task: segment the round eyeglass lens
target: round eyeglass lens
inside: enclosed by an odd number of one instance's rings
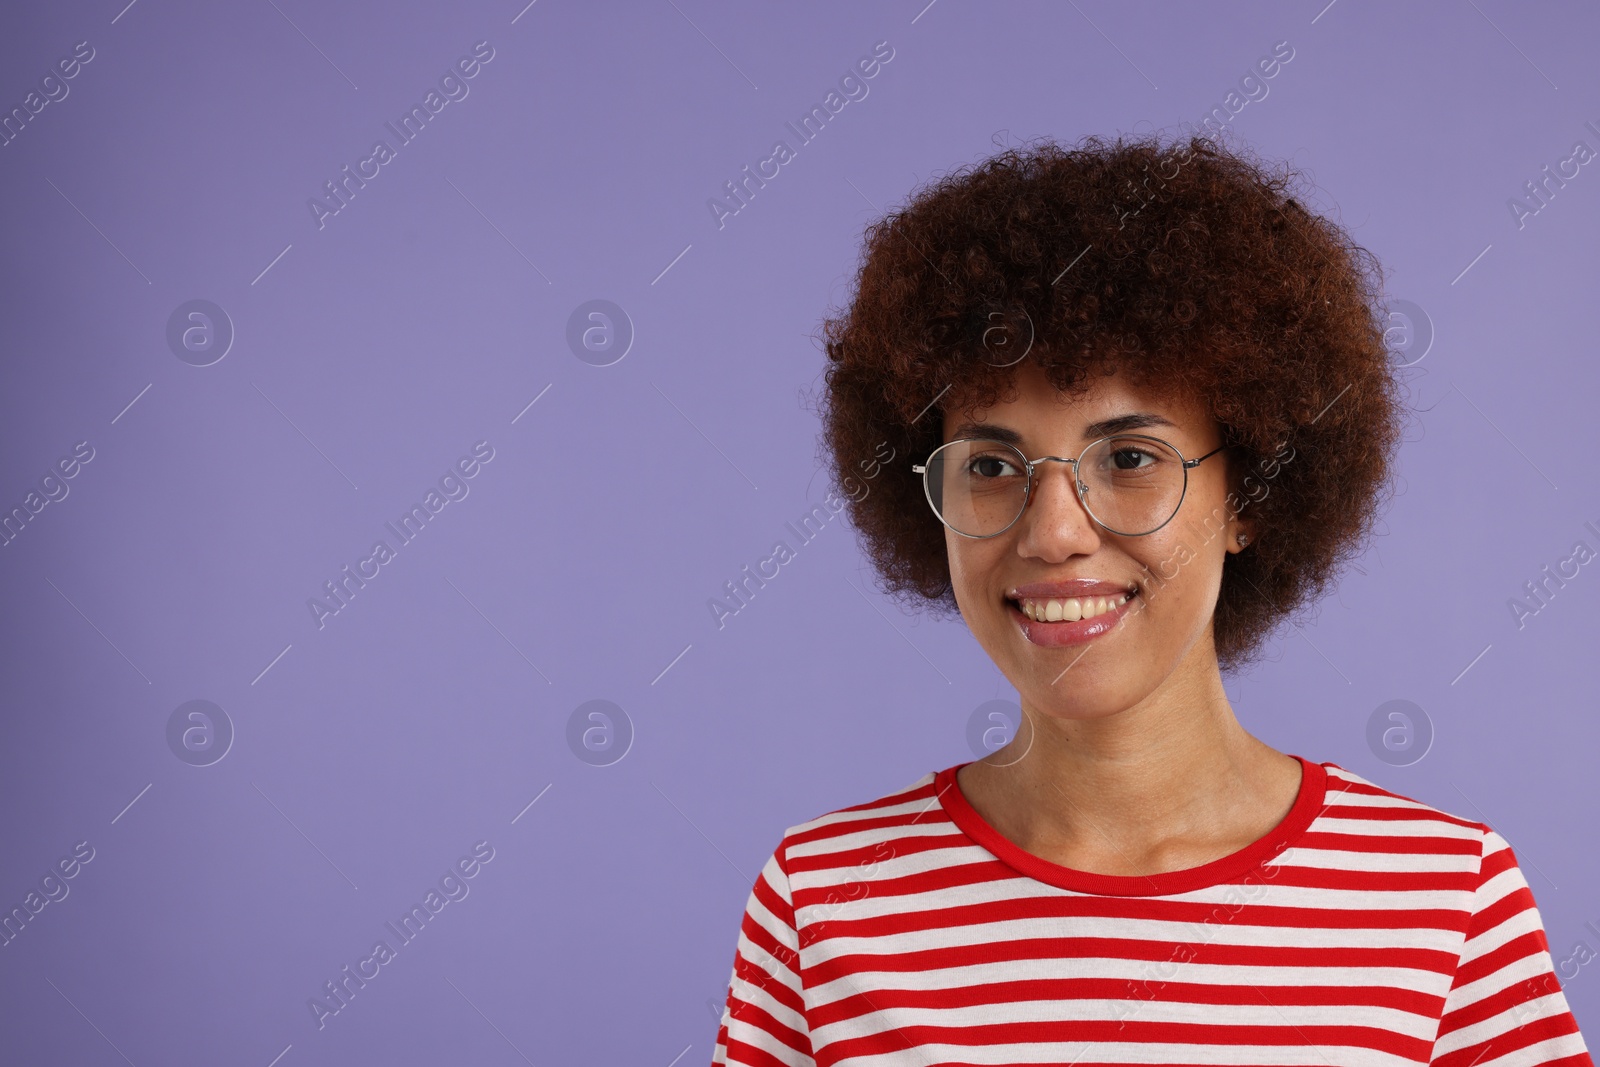
[[[1077,465],[1083,503],[1092,517],[1112,533],[1140,536],[1160,528],[1176,513],[1185,492],[1186,473],[1181,456],[1162,441],[1140,436],[1121,436],[1095,442],[1081,456]],[[1022,453],[1005,442],[990,440],[958,440],[942,446],[930,457],[924,477],[926,495],[939,518],[958,533],[976,537],[994,536],[1010,527],[1022,513],[1029,495],[1027,465]]]

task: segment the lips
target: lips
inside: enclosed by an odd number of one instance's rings
[[[1039,598],[1111,597],[1136,593],[1136,586],[1132,583],[1086,578],[1069,579],[1029,583],[1014,587],[1007,592],[1008,599]]]

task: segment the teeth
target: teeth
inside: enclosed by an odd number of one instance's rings
[[[1064,621],[1077,621],[1094,617],[1119,606],[1129,599],[1125,594],[1115,597],[1097,597],[1053,599],[1024,599],[1019,602],[1022,613],[1031,620],[1051,622]]]

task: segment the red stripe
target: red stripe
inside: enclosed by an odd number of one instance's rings
[[[1087,1042],[1184,1043],[1229,1046],[1256,1045],[1356,1047],[1376,1050],[1425,1062],[1431,1043],[1377,1028],[1354,1026],[1228,1026],[1191,1023],[1129,1023],[1126,1027],[1115,1021],[1070,1020],[1029,1023],[1026,1029],[1026,1040],[1074,1045]],[[905,1025],[873,1035],[840,1040],[827,1046],[831,1060],[904,1052],[924,1043],[981,1046],[1017,1042],[1020,1033],[1015,1025],[999,1023],[958,1028],[934,1025]]]
[[[822,959],[808,966],[803,973],[806,986],[812,987],[860,972],[910,972],[1027,960],[1101,958],[1164,962],[1175,959],[1175,948],[1191,947],[1165,942],[1117,938],[1063,937],[988,942],[970,947],[931,948],[893,954],[857,953]],[[1449,953],[1424,949],[1378,948],[1313,948],[1293,946],[1235,946],[1212,944],[1196,949],[1195,960],[1203,964],[1272,967],[1407,969],[1449,975],[1457,959]]]
[[[1405,836],[1394,834],[1372,835],[1310,830],[1294,841],[1290,847],[1301,849],[1322,849],[1363,853],[1383,853],[1417,855],[1455,855],[1478,856],[1481,847],[1478,841],[1451,837]]]
[[[1137,981],[1103,978],[1054,978],[1007,981],[929,991],[893,988],[855,994],[814,1008],[809,1021],[814,1029],[875,1011],[912,1008],[966,1008],[985,1005],[1004,1005],[1020,1001],[1097,999],[1125,1002],[1128,1012],[1120,1018],[1134,1018],[1150,1002],[1236,1006],[1266,1003],[1282,1007],[1307,1006],[1383,1007],[1406,1011],[1430,1020],[1438,1017],[1445,999],[1418,992],[1381,986],[1281,986],[1217,985],[1159,980]]]

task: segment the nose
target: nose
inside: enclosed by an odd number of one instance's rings
[[[1078,481],[1076,467],[1072,460],[1059,457],[1044,457],[1034,460],[1033,486],[1019,522],[1023,528],[1017,547],[1022,556],[1058,561],[1076,554],[1090,554],[1099,547],[1103,531],[1088,512],[1077,490]]]

